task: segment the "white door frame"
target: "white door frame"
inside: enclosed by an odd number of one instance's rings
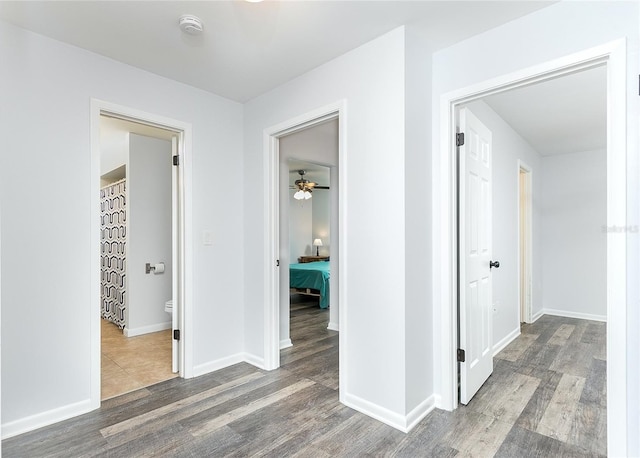
[[[347,326],[346,317],[346,261],[347,257],[346,244],[346,159],[346,101],[340,101],[301,115],[265,129],[263,135],[264,164],[265,176],[264,198],[266,208],[264,225],[266,229],[264,233],[264,258],[266,263],[264,273],[265,302],[264,311],[264,369],[271,370],[280,367],[280,302],[279,269],[289,266],[278,266],[280,249],[279,244],[279,138],[303,129],[337,117],[339,125],[338,154],[339,186],[340,194],[338,201],[338,281],[339,315],[338,320],[339,332],[339,385],[341,402],[346,384],[346,371],[343,367],[345,363]]]
[[[129,121],[174,131],[178,136],[178,147],[181,163],[178,169],[178,196],[179,208],[178,217],[179,241],[178,245],[179,257],[172,262],[179,273],[179,284],[178,291],[174,291],[174,313],[178,312],[178,319],[181,324],[181,337],[179,349],[180,361],[180,377],[189,378],[193,376],[192,356],[193,352],[192,325],[192,272],[188,267],[192,258],[192,243],[190,232],[192,218],[191,169],[191,157],[192,129],[191,124],[131,108],[96,99],[91,99],[90,119],[91,123],[91,174],[90,178],[91,200],[91,223],[90,227],[91,257],[91,322],[91,379],[90,402],[92,408],[99,408],[101,401],[101,377],[100,286],[100,205],[99,200],[100,178],[100,115],[105,114]]]
[[[434,155],[434,176],[439,177],[435,182],[432,205],[437,212],[433,217],[438,224],[434,231],[433,246],[433,264],[434,280],[433,303],[440,305],[440,321],[435,321],[436,329],[441,329],[440,366],[440,380],[439,407],[448,410],[458,408],[456,351],[457,339],[457,297],[456,202],[455,108],[460,104],[486,96],[604,64],[607,69],[607,226],[626,227],[626,153],[627,149],[626,126],[626,43],[623,38],[606,44],[453,91],[442,95],[440,101],[440,144]],[[608,454],[614,456],[627,456],[627,398],[626,261],[626,237],[609,233],[607,237],[607,396]]]
[[[520,301],[522,296],[522,281],[521,277],[522,261],[522,245],[523,229],[521,226],[521,215],[524,210],[525,214],[525,220],[524,237],[526,245],[524,260],[526,265],[524,270],[526,277],[525,282],[528,286],[529,290],[523,312],[521,303],[519,309],[519,323],[523,322],[528,323],[532,323],[532,305],[533,301],[532,282],[532,256],[533,230],[532,209],[533,171],[531,167],[519,159],[517,164],[518,184],[517,190],[518,212],[518,221],[517,225],[518,235],[517,266],[518,290],[518,297]],[[522,209],[520,174],[524,170],[527,201]]]

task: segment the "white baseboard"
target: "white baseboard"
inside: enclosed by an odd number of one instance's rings
[[[91,401],[89,399],[54,409],[10,422],[2,424],[1,428],[3,440],[21,434],[62,421],[66,420],[73,417],[87,413],[95,409],[92,405]]]
[[[436,404],[436,395],[431,395],[412,410],[406,417],[406,432],[410,431],[424,418],[435,408]]]
[[[403,432],[407,432],[406,427],[406,418],[398,413],[394,412],[348,393],[341,397],[342,403],[364,414],[384,423],[397,429]]]
[[[238,353],[233,355],[199,365],[193,367],[193,376],[195,377],[210,373],[230,366],[245,361],[245,353]]]
[[[280,343],[280,350],[285,349],[283,348],[288,348],[293,346],[291,339],[289,338],[290,339],[281,340]]]
[[[123,332],[126,337],[132,337],[145,334],[171,329],[173,323],[169,322],[164,322],[151,325],[134,328],[129,328],[125,327]]]
[[[442,396],[438,394],[434,394],[433,396],[434,400],[434,408],[437,408],[443,410],[451,411],[446,405],[445,407],[442,401]]]
[[[542,310],[542,314],[556,316],[589,320],[603,322],[607,321],[606,315],[596,315],[577,312],[568,311],[553,309],[548,309],[546,308]]]
[[[544,315],[544,314],[543,310],[541,310],[532,316],[532,320],[530,324],[535,323],[538,319]]]
[[[351,408],[406,433],[410,431],[416,424],[435,408],[435,396],[433,395],[428,398],[411,411],[408,415],[404,416],[372,403],[356,396],[347,393],[342,397],[341,402]]]
[[[258,357],[252,354],[246,353],[243,354],[244,360],[245,362],[254,366],[261,369],[265,369],[265,367],[264,358]]]
[[[339,326],[337,323],[329,322],[327,328],[328,330],[339,331]]]
[[[514,340],[521,334],[519,326],[511,332],[499,342],[493,346],[493,355],[494,357],[510,343]]]

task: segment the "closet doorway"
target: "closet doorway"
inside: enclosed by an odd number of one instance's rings
[[[99,119],[100,209],[99,225],[100,243],[100,399],[103,400],[177,377],[181,372],[181,349],[179,344],[182,303],[181,299],[182,232],[180,153],[183,131],[100,110]]]

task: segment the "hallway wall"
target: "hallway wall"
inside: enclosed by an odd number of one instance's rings
[[[601,150],[544,157],[542,161],[542,209],[543,277],[543,307],[545,312],[593,320],[606,321],[607,313],[606,279],[607,237],[606,221],[607,203],[606,151]]]
[[[96,408],[100,399],[91,399],[93,344],[100,335],[91,335],[99,320],[99,297],[92,297],[91,271],[100,269],[90,261],[99,241],[91,239],[92,211],[99,190],[91,188],[92,171],[100,165],[91,163],[90,110],[92,97],[189,123],[193,126],[192,173],[188,178],[187,192],[194,200],[186,209],[188,237],[186,266],[191,276],[186,295],[193,307],[193,328],[187,337],[195,349],[190,369],[205,371],[229,356],[243,353],[243,306],[229,307],[243,302],[243,245],[244,215],[237,210],[244,191],[236,185],[243,178],[242,135],[243,109],[240,104],[27,31],[0,21],[0,106],[12,108],[0,110],[0,130],[5,138],[0,171],[0,203],[3,211],[2,226],[2,433],[8,436]],[[205,229],[216,235],[213,246],[202,246],[202,234]]]

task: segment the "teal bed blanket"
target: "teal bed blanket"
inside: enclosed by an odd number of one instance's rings
[[[321,261],[315,262],[294,264],[290,264],[290,287],[295,288],[311,288],[319,291],[320,295],[320,308],[327,308],[329,305],[330,283],[330,261]]]

